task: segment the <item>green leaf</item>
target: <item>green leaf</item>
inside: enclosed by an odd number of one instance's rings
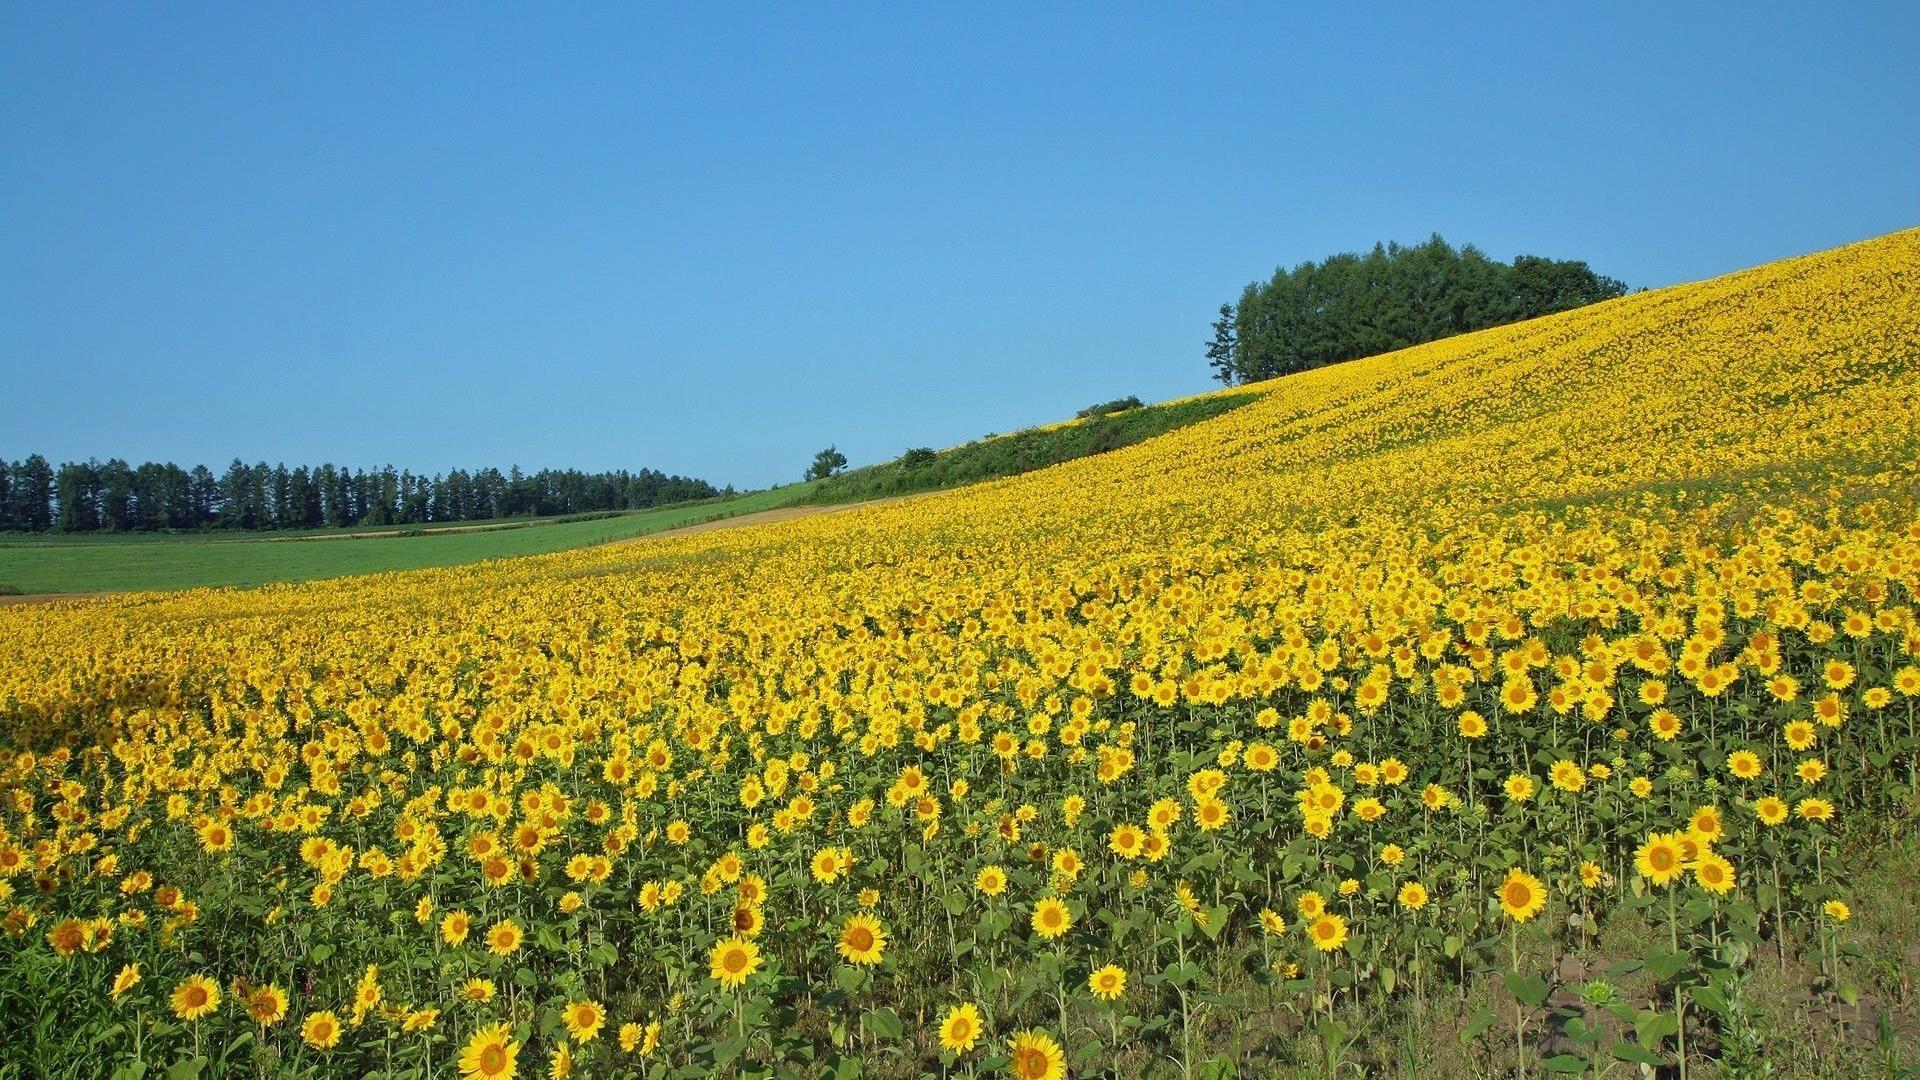
[[[1462,1045],[1469,1045],[1477,1039],[1496,1022],[1496,1016],[1491,1010],[1483,1009],[1474,1015],[1469,1024],[1459,1032],[1459,1040]]]
[[[949,914],[957,916],[963,913],[967,906],[967,901],[963,893],[953,892],[946,895],[941,902]]]
[[[1632,1043],[1620,1042],[1615,1044],[1609,1049],[1609,1053],[1618,1060],[1655,1067],[1664,1065],[1664,1059]]]
[[[1686,953],[1663,949],[1654,949],[1645,955],[1647,968],[1659,982],[1671,982],[1688,965],[1689,959]]]
[[[713,1046],[712,1055],[713,1064],[716,1069],[725,1066],[741,1054],[748,1047],[749,1037],[744,1035],[737,1035]]]
[[[1533,976],[1522,976],[1516,972],[1507,972],[1504,977],[1508,989],[1521,1003],[1531,1007],[1538,1007],[1546,1000],[1548,987],[1544,980]]]
[[[1678,1019],[1673,1013],[1648,1011],[1641,1014],[1635,1025],[1636,1038],[1642,1045],[1650,1048],[1657,1045],[1660,1041],[1677,1033],[1679,1029]]]
[[[883,1008],[867,1012],[863,1016],[863,1023],[866,1028],[883,1038],[898,1038],[904,1030],[903,1022],[897,1012],[890,1008]]]
[[[1569,1054],[1560,1054],[1546,1059],[1541,1063],[1549,1072],[1564,1074],[1577,1074],[1585,1071],[1587,1064],[1584,1058]]]
[[[313,946],[307,953],[307,958],[311,963],[320,964],[335,954],[336,948],[332,943],[323,942]]]
[[[1689,993],[1695,1002],[1723,1019],[1729,1016],[1729,1005],[1723,993],[1713,985],[1697,985],[1689,988]]]
[[[1070,1060],[1070,1065],[1077,1069],[1082,1067],[1087,1063],[1105,1051],[1105,1047],[1097,1040],[1089,1039],[1075,1049]]]

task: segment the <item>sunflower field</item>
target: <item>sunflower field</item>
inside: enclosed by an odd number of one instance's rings
[[[1204,1076],[1384,1072],[1524,1075],[1709,1070],[1753,1052],[1750,987],[1764,975],[1839,1011],[1865,994],[1859,850],[1912,818],[1920,757],[1920,232],[1909,233],[1262,384],[1254,403],[1142,444],[1003,481],[795,522],[439,570],[0,609],[0,1074],[79,1076]],[[1399,1044],[1452,1057],[1402,1061],[1385,1050],[1392,1023],[1431,1033]]]

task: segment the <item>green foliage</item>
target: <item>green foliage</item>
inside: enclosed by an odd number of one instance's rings
[[[832,445],[816,453],[813,461],[806,471],[803,478],[808,481],[822,479],[834,475],[847,465],[848,459]]]
[[[1079,410],[1076,414],[1077,419],[1086,419],[1141,408],[1145,405],[1137,395],[1128,396],[1101,403]]]
[[[1254,399],[1254,394],[1231,394],[1195,399],[1168,405],[1133,407],[1049,428],[1037,428],[984,439],[932,454],[931,459],[919,454],[833,476],[820,481],[799,500],[814,503],[842,503],[941,489],[1014,475],[1127,446],[1228,411]]]
[[[1229,382],[1250,382],[1386,352],[1462,333],[1567,310],[1625,294],[1624,283],[1595,273],[1582,261],[1558,261],[1522,254],[1511,265],[1490,259],[1471,245],[1455,250],[1437,235],[1412,247],[1379,243],[1365,256],[1348,252],[1276,272],[1269,281],[1248,284],[1236,308],[1224,304],[1207,355],[1216,377]]]
[[[454,470],[429,476],[387,467],[369,471],[324,464],[315,468],[246,464],[236,458],[219,477],[203,465],[187,470],[172,463],[147,462],[135,467],[120,459],[64,463],[56,469],[38,454],[15,463],[0,459],[0,532],[145,533],[222,529],[260,531],[364,525],[379,528],[640,509],[720,496],[723,492],[706,482],[647,469],[598,473],[549,469],[526,475],[517,469]]]

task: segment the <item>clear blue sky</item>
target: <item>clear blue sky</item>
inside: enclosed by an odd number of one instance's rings
[[[1434,231],[1493,253],[1578,257],[1634,285],[1672,284],[1920,224],[1920,20],[1912,3],[1831,5],[1825,12],[1690,4],[1405,8],[1307,16],[1270,2],[1178,15],[1121,5],[874,7],[687,5],[681,13],[619,5],[99,5],[20,2],[0,5],[0,457],[343,462],[438,471],[454,465],[656,467],[750,487],[795,478],[816,448],[834,442],[858,464],[1051,419],[1115,395],[1160,399],[1206,388],[1201,346],[1215,307],[1276,266]]]

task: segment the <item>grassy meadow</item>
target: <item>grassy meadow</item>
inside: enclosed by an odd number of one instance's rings
[[[1920,230],[1266,382],[1240,406],[1149,439],[1016,477],[776,524],[251,590],[203,590],[0,608],[0,1076],[517,1077],[956,1077],[1911,1076],[1920,1065],[1920,836]],[[542,532],[634,529],[632,517],[445,538],[203,545],[322,558],[374,544],[539,545]]]

